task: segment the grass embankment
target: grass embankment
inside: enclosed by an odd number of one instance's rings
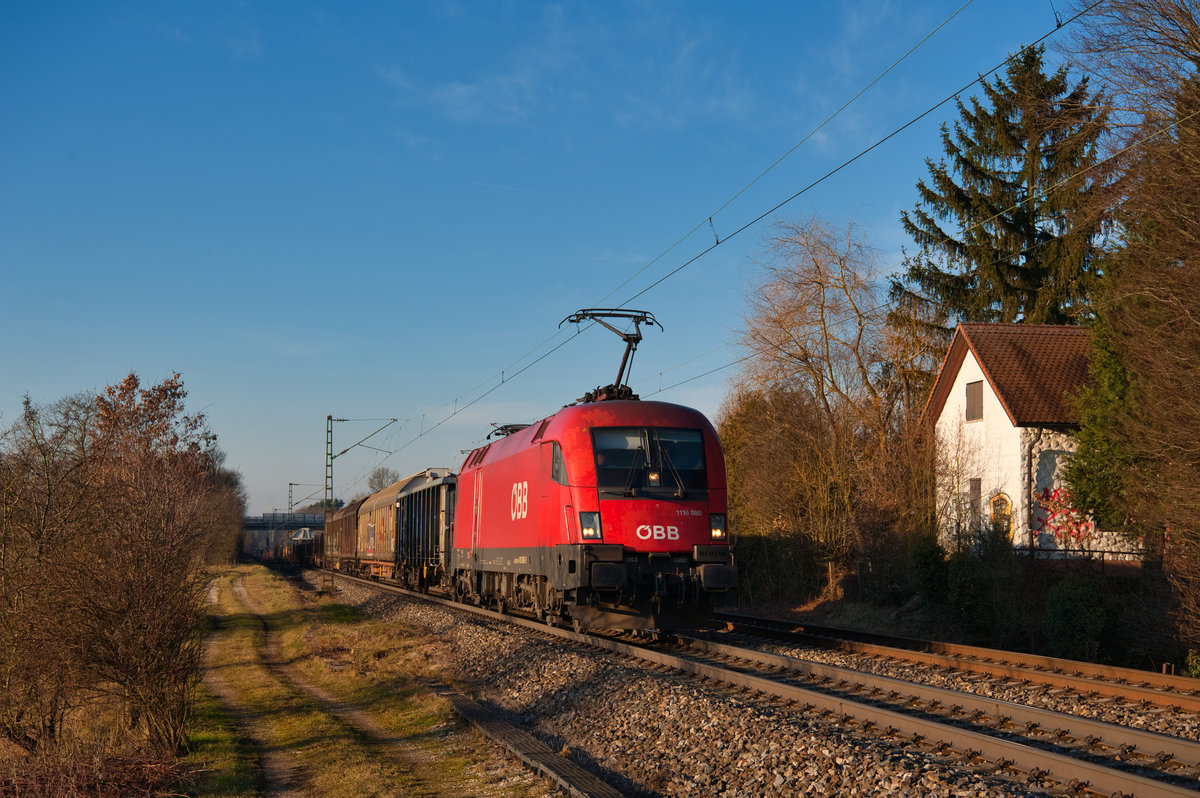
[[[263,568],[254,565],[217,576],[216,626],[212,635],[206,673],[225,701],[217,704],[211,693],[202,696],[192,731],[193,761],[199,770],[194,796],[239,796],[256,794],[264,786],[301,795],[350,796],[391,795],[433,796],[466,795],[508,796],[546,793],[527,778],[508,779],[496,774],[496,754],[481,736],[457,721],[448,704],[421,687],[417,678],[442,678],[436,663],[443,660],[437,640],[394,624],[369,619],[332,598],[299,594],[289,583]],[[261,755],[264,783],[259,782],[255,755]],[[316,698],[304,684],[324,692]],[[247,734],[258,744],[246,745]]]

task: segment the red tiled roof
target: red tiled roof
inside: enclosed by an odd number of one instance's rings
[[[959,324],[925,409],[925,417],[934,420],[941,413],[955,378],[968,350],[972,352],[1015,426],[1074,425],[1079,421],[1069,401],[1087,379],[1087,350],[1091,330],[1083,327],[1051,325],[1002,324]]]

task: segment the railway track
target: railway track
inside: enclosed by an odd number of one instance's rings
[[[1121,700],[1141,702],[1150,706],[1169,707],[1200,714],[1200,680],[1183,676],[966,645],[914,639],[728,613],[716,613],[716,618],[727,623],[730,631],[792,645],[821,647],[979,674],[990,677],[1033,683]]]
[[[697,676],[740,690],[752,691],[798,707],[801,713],[820,713],[846,727],[857,727],[866,735],[879,735],[937,761],[972,767],[1015,783],[1043,787],[1052,782],[1073,793],[1151,797],[1197,795],[1200,789],[1200,743],[1067,714],[909,682],[696,638],[647,640],[630,636],[583,635],[536,621],[372,583],[379,588],[429,600],[663,668]]]
[[[977,751],[983,757],[1031,773],[1042,772],[1068,786],[1087,786],[1102,793],[1164,794],[1194,794],[1200,787],[1200,743],[1039,708],[837,667],[701,640],[685,640],[687,655],[721,662],[728,669],[751,678],[721,676],[721,680],[784,697],[821,710],[850,714],[863,725],[891,728],[896,735],[916,740],[921,747],[936,739],[933,750]],[[1166,779],[1162,785],[1143,782],[1150,772]],[[1114,774],[1114,767],[1132,778]]]

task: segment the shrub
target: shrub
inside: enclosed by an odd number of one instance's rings
[[[939,543],[936,535],[924,535],[917,541],[908,556],[908,570],[910,585],[925,601],[932,603],[944,603],[947,599],[949,570],[945,551]]]
[[[1054,656],[1076,659],[1096,659],[1099,653],[1100,642],[1111,622],[1111,614],[1106,604],[1104,589],[1096,578],[1078,574],[1068,574],[1050,589],[1042,625],[1047,638],[1046,652]]]

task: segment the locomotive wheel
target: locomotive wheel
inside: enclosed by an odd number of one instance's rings
[[[583,625],[580,619],[574,617],[571,619],[573,631],[578,634],[583,634]]]

